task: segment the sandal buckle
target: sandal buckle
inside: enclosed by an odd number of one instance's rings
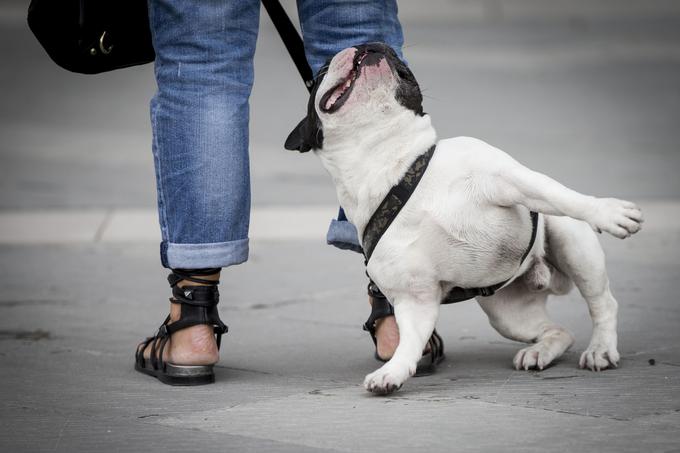
[[[160,326],[158,332],[158,336],[162,338],[163,337],[165,337],[169,335],[168,333],[167,326],[168,325],[164,324]]]

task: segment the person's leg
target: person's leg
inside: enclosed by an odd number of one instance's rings
[[[304,40],[307,59],[315,74],[326,61],[340,51],[348,47],[369,42],[384,42],[393,48],[402,59],[403,34],[397,13],[397,5],[395,0],[361,0],[357,1],[335,0],[297,0],[298,11]]]
[[[304,40],[307,59],[315,75],[326,61],[340,51],[351,46],[368,42],[383,42],[391,46],[402,60],[403,35],[397,12],[396,0],[333,1],[329,0],[297,0],[297,6]],[[332,220],[327,235],[327,244],[361,253],[361,248],[356,229],[346,218],[341,207],[337,219]]]
[[[200,268],[221,267],[242,263],[247,259],[250,198],[248,150],[248,101],[253,81],[253,60],[259,20],[259,2],[252,0],[233,2],[189,0],[150,0],[150,13],[153,41],[156,52],[155,72],[158,90],[151,103],[151,117],[153,132],[153,149],[157,182],[159,217],[162,235],[161,258],[163,266],[169,268]]]
[[[306,0],[297,0],[298,11],[304,40],[307,59],[316,74],[326,61],[340,51],[351,46],[368,42],[384,42],[393,48],[402,59],[403,34],[397,14],[396,0],[333,1]],[[345,217],[341,208],[337,220],[332,220],[327,236],[328,243],[339,248],[362,252],[356,229]],[[394,316],[388,316],[376,321],[377,353],[381,358],[390,359],[399,341],[398,331]],[[369,298],[369,302],[373,304],[373,298]]]
[[[248,150],[248,101],[253,81],[253,61],[259,21],[259,0],[244,0],[236,2],[187,0],[149,0],[149,13],[154,47],[156,52],[155,73],[158,89],[150,104],[159,218],[162,237],[161,260],[163,266],[175,270],[177,275],[194,275],[205,281],[218,281],[220,268],[247,261],[250,198]],[[218,356],[212,325],[201,324],[188,327],[173,333],[161,355],[168,361],[184,365],[216,363]],[[169,324],[177,321],[188,304],[172,303]],[[181,279],[175,283],[176,288],[211,285]],[[217,303],[217,292],[215,288],[203,292]],[[143,353],[148,359],[152,348],[147,348]],[[172,298],[177,303],[181,291]]]

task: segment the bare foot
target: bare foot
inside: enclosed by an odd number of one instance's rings
[[[391,359],[399,343],[399,339],[400,339],[398,326],[394,314],[380,319],[375,322],[376,329],[375,333],[377,341],[377,351],[378,355],[381,359],[386,361]],[[427,354],[430,350],[429,342],[423,353]],[[369,296],[369,303],[372,303],[372,298]]]
[[[379,357],[384,360],[389,360],[393,355],[399,343],[399,331],[394,315],[377,320],[375,324],[376,325],[377,351]]]

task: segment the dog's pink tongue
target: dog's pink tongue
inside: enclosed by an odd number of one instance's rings
[[[337,100],[342,94],[342,88],[337,88],[339,89],[336,89],[328,100],[325,107],[326,109],[330,109],[335,103]]]

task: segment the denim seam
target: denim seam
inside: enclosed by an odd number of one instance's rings
[[[160,135],[160,130],[157,126],[157,119],[158,111],[160,108],[160,103],[156,100],[153,105],[151,114],[153,127],[153,151],[158,182],[158,205],[161,234],[164,242],[169,240],[167,231],[168,225],[166,206],[163,187],[163,183],[162,166],[160,160],[160,150],[159,152],[160,141],[158,136]]]

